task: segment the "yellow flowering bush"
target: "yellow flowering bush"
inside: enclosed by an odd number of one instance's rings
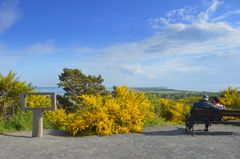
[[[138,132],[142,131],[144,119],[151,117],[151,104],[149,100],[144,96],[144,93],[137,92],[128,90],[128,88],[124,86],[116,88],[115,96],[110,95],[106,96],[94,95],[83,95],[80,97],[82,100],[82,106],[77,112],[68,114],[66,127],[69,132],[74,135],[90,135],[94,134],[105,135],[133,132]]]
[[[30,107],[39,108],[46,108],[51,107],[51,98],[49,96],[35,95],[29,95],[31,96],[27,96],[26,99],[26,105]]]
[[[181,124],[185,122],[186,115],[189,113],[190,109],[190,105],[186,104],[185,103],[180,101],[176,101],[169,99],[161,98],[160,101],[160,116],[164,118],[167,121],[173,123],[177,123]]]
[[[220,100],[221,104],[222,104],[227,108],[225,109],[234,110],[239,110],[240,108],[240,94],[237,89],[231,88],[233,87],[228,87],[227,89],[222,92],[220,96],[221,96]],[[225,119],[223,120],[239,120],[240,118],[240,117],[231,117],[227,116],[223,118]]]
[[[44,115],[46,119],[52,123],[54,127],[58,129],[65,128],[65,127],[67,123],[67,115],[64,109],[56,109],[58,110],[50,111],[44,111]]]
[[[59,129],[65,127],[67,119],[67,115],[64,109],[57,109],[59,110],[51,111],[44,111],[44,118],[51,122],[52,123],[54,127]],[[51,107],[51,98],[49,96],[37,95],[31,95],[26,97],[26,102],[27,106],[37,108],[46,108]]]
[[[227,88],[229,89],[224,90],[221,94],[220,102],[227,108],[225,109],[240,109],[240,94],[237,89],[234,89],[230,87]]]

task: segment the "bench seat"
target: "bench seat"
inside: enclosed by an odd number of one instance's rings
[[[210,124],[236,124],[240,123],[240,120],[224,120],[220,121],[209,121]],[[197,124],[206,123],[204,121],[192,121]]]

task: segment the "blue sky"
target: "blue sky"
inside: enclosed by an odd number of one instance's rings
[[[0,72],[5,75],[9,70],[13,70],[21,80],[29,82],[36,86],[55,86],[58,82],[58,76],[64,68],[79,68],[83,73],[96,75],[101,74],[104,79],[104,85],[108,87],[115,85],[127,85],[131,87],[157,87],[162,86],[177,89],[211,91],[223,90],[229,86],[240,87],[240,0],[191,0],[170,0],[166,1],[152,0],[70,0],[43,0],[39,1],[25,0],[0,0]]]

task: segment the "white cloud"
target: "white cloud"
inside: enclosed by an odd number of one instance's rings
[[[42,56],[48,54],[56,53],[58,50],[55,46],[53,41],[50,40],[50,41],[38,43],[33,44],[19,51],[19,54],[22,54],[24,56],[29,56],[29,55],[33,57],[37,57]]]
[[[211,4],[208,6],[207,10],[198,14],[196,20],[198,23],[204,23],[208,21],[209,21],[209,19],[215,12],[218,7],[224,3],[218,0],[213,0]]]
[[[204,11],[199,11],[199,7],[189,6],[184,8],[176,9],[170,11],[166,13],[165,17],[150,18],[149,21],[149,25],[150,25],[152,29],[162,29],[166,27],[168,27],[168,25],[172,25],[178,22],[179,23],[183,23],[190,22],[190,24],[194,23],[199,24],[215,20],[212,17],[217,9],[218,8],[222,5],[223,5],[223,1],[216,0],[212,0],[212,2],[206,5],[206,7]],[[222,16],[225,17],[229,15],[236,14],[238,13],[238,10],[234,11],[232,11],[223,15],[219,17],[221,19]]]
[[[165,18],[161,17],[159,18],[151,18],[147,21],[149,21],[149,25],[150,25],[152,29],[159,29],[164,27],[164,26],[169,24],[170,23],[170,19]]]
[[[182,59],[178,58],[180,59],[175,59],[169,60],[162,64],[157,67],[157,68],[162,71],[159,72],[186,72],[184,73],[191,72],[195,72],[207,70],[207,67],[203,66],[195,66],[188,63],[186,59]]]
[[[240,29],[230,25],[227,21],[218,21],[212,17],[219,6],[220,6],[224,3],[221,1],[213,0],[207,7],[205,11],[201,11],[196,14],[194,7],[190,7],[179,9],[173,10],[168,12],[165,17],[156,18],[156,23],[152,24],[156,30],[156,28],[160,28],[158,35],[155,36],[153,41],[158,41],[147,49],[149,52],[156,53],[161,52],[161,54],[172,55],[202,53],[208,52],[209,54],[218,52],[217,54],[222,54],[226,49],[230,50],[236,48],[240,45]],[[235,14],[239,11],[231,11],[230,13],[224,14],[224,18],[225,17],[230,14]],[[188,17],[189,15],[191,20],[186,23],[184,21],[184,17]],[[169,23],[163,23],[158,19],[162,19],[161,18]],[[159,24],[161,27],[156,26]],[[151,19],[154,20],[154,18]]]
[[[147,38],[140,41],[116,44],[104,48],[98,49],[82,47],[77,47],[59,48],[51,41],[44,42],[33,44],[31,46],[17,50],[7,50],[9,51],[22,56],[27,55],[31,57],[38,57],[53,53],[59,54],[65,52],[79,54],[78,58],[84,66],[91,66],[100,69],[101,67],[104,69],[108,67],[113,67],[116,69],[123,69],[130,72],[134,75],[151,78],[156,77],[160,72],[165,73],[166,71],[173,72],[197,72],[206,71],[206,68],[201,66],[195,65],[191,62],[202,56],[216,55],[219,56],[236,56],[239,54],[240,38],[240,29],[230,25],[227,21],[222,21],[212,22],[213,17],[211,17],[222,2],[214,0],[205,11],[198,12],[198,14],[193,14],[190,12],[196,12],[193,6],[181,9],[176,9],[167,13],[165,17],[156,18],[160,20],[164,28],[160,29],[159,32],[150,37]],[[193,16],[195,20],[187,23],[181,21],[174,20],[175,16],[185,19],[189,16]],[[206,14],[206,19],[202,20],[203,13]],[[160,18],[165,18],[166,22]],[[151,64],[154,60],[156,64]],[[183,58],[190,59],[188,60],[183,60]]]
[[[144,72],[141,65],[139,64],[135,64],[133,65],[128,65],[122,66],[122,68],[136,75],[142,75]]]
[[[224,20],[226,18],[231,16],[240,14],[240,9],[232,11],[229,11],[220,16],[213,18],[213,21],[217,21]]]
[[[54,41],[46,41],[48,42],[35,43],[29,46],[27,46],[22,48],[18,48],[12,49],[14,48],[8,48],[7,46],[1,45],[0,46],[0,66],[9,65],[13,65],[21,63],[24,60],[32,60],[33,58],[37,58],[50,54],[56,54],[61,51],[61,49],[56,47],[53,42]]]
[[[135,42],[118,44],[98,50],[98,54],[102,55],[101,61],[105,61],[103,65],[115,65],[122,66],[132,74],[145,77],[156,77],[162,74],[174,72],[182,72],[186,73],[195,72],[201,72],[212,71],[209,67],[202,66],[193,62],[202,57],[207,57],[212,55],[216,56],[231,57],[240,55],[240,29],[233,26],[226,21],[213,21],[215,12],[224,2],[213,0],[204,11],[196,12],[195,7],[188,7],[186,8],[173,10],[168,12],[165,17],[153,18],[149,20],[153,28],[159,30],[156,34],[141,41]],[[154,60],[156,64],[151,64]],[[102,65],[100,61],[98,65]],[[195,15],[191,12],[197,13]],[[187,59],[189,60],[182,60]]]
[[[187,59],[179,58],[176,59],[172,59],[157,63],[153,64],[150,63],[150,64],[144,66],[140,64],[136,64],[130,65],[132,64],[122,66],[123,72],[124,73],[141,76],[142,77],[149,79],[159,79],[159,77],[169,77],[170,74],[175,73],[185,73],[198,72],[202,72],[210,69],[204,66],[195,66],[194,64],[190,64]]]
[[[20,15],[18,7],[18,2],[20,1],[16,0],[2,0],[0,3],[0,33],[2,33],[16,23],[16,22],[20,17]]]

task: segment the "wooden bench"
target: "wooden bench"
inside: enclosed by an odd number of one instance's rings
[[[215,119],[220,119],[223,117],[240,117],[240,110],[226,110],[204,109],[194,109],[196,110],[192,110],[189,117],[188,116],[185,123],[186,127],[186,133],[187,131],[188,133],[189,129],[194,137],[194,125],[197,124],[236,124],[240,123],[240,120],[217,120]],[[208,119],[210,120],[194,120],[198,118],[199,117],[203,117]]]

